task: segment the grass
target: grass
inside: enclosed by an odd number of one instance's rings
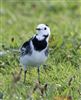
[[[70,96],[75,100],[81,100],[81,94],[78,92],[81,92],[81,10],[81,0],[63,0],[61,1],[57,0],[57,1],[53,0],[47,1],[49,0],[38,0],[40,1],[34,0],[22,0],[24,1],[16,0],[0,0],[0,47],[0,51],[9,52],[3,56],[0,56],[0,96],[4,95],[3,96],[3,99],[6,100],[43,100],[53,100],[57,96]],[[20,69],[19,64],[19,55],[18,53],[13,51],[13,49],[19,49],[22,43],[32,37],[35,32],[35,27],[40,23],[45,23],[49,25],[51,29],[51,36],[49,46],[50,44],[50,49],[48,61],[46,63],[47,66],[41,67],[41,83],[44,84],[44,83],[48,83],[47,95],[44,95],[44,97],[40,96],[40,94],[38,91],[30,95],[34,86],[35,82],[37,79],[37,75],[36,68],[28,68],[27,78],[26,80],[26,84],[23,84],[23,74],[22,72],[21,78],[18,82],[13,84],[13,78],[12,71],[13,73],[17,72],[18,73]]]

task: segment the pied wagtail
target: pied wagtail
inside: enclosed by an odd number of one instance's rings
[[[20,49],[20,64],[22,64],[24,68],[24,83],[26,79],[26,77],[27,67],[30,66],[37,66],[38,78],[39,83],[40,81],[40,65],[43,64],[44,64],[48,57],[48,44],[50,33],[50,27],[49,29],[48,25],[44,24],[39,24],[36,28],[36,35],[35,35],[30,39],[23,44]]]

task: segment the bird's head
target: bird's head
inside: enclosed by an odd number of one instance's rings
[[[37,36],[36,36],[39,40],[46,39],[48,41],[50,34],[50,27],[49,29],[48,25],[44,24],[39,24],[36,29],[37,33]]]

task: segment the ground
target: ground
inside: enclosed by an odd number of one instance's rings
[[[62,1],[56,0],[0,0],[0,52],[0,98],[4,97],[2,98],[5,100],[42,100],[57,100],[55,98],[59,98],[61,99],[57,99],[58,100],[62,100],[60,96],[70,96],[75,100],[81,100],[81,10],[81,0],[60,0]],[[18,74],[20,70],[19,58],[19,54],[17,50],[18,50],[23,43],[25,41],[32,37],[35,33],[35,29],[36,27],[39,23],[43,23],[48,24],[51,30],[51,35],[49,43],[50,48],[49,49],[49,56],[47,61],[44,66],[41,66],[40,72],[41,83],[43,86],[46,82],[48,84],[46,94],[47,95],[41,96],[40,90],[33,93],[32,92],[32,91],[37,80],[37,69],[35,68],[28,68],[26,83],[24,85],[23,82],[23,71],[21,75]]]

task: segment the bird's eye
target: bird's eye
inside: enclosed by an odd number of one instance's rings
[[[45,26],[44,30],[48,29],[46,28]]]

